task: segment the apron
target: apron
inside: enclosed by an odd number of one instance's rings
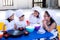
[[[16,22],[17,28],[23,27],[24,29],[27,25],[26,21],[18,21]]]
[[[31,24],[35,24],[40,23],[40,18],[36,18],[35,16],[31,15],[29,19],[29,20]]]
[[[14,24],[15,24],[13,19],[11,22],[8,22],[8,20],[4,20],[4,24],[6,25],[6,30],[9,30],[14,29]]]

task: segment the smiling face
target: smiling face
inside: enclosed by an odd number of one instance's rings
[[[36,17],[39,15],[39,12],[35,10],[34,11],[33,15]]]
[[[14,14],[10,16],[9,19],[14,20]]]
[[[19,16],[19,20],[22,21],[24,20],[24,16],[23,14],[20,18]]]
[[[51,20],[50,19],[50,16],[47,11],[46,13],[45,11],[44,15],[44,19],[47,21]]]

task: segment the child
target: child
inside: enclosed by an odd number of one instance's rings
[[[8,10],[7,12],[6,10],[6,20],[4,20],[4,24],[3,28],[4,36],[7,38],[9,35],[7,33],[8,30],[12,30],[15,29],[14,17],[14,12],[12,10]],[[6,29],[5,31],[5,27],[6,25]]]
[[[43,26],[45,30],[46,31],[51,33],[52,34],[54,35],[49,38],[51,40],[58,40],[58,38],[56,37],[58,37],[57,33],[58,35],[57,31],[56,26],[57,28],[57,25],[55,21],[50,15],[48,12],[49,11],[45,11],[44,15]]]
[[[39,24],[37,25],[41,26],[38,30],[37,33],[41,34],[45,33],[45,32],[42,26],[42,19],[42,15],[40,15],[41,11],[41,8],[37,6],[37,7],[32,8],[33,12],[30,16],[29,21],[30,21],[30,25]],[[42,37],[42,39],[43,39],[43,38]],[[37,38],[37,40],[38,40],[38,39]]]
[[[25,27],[27,26],[26,21],[24,19],[24,15],[22,10],[17,10],[16,12],[16,16],[17,16],[19,20],[16,22],[17,29],[21,30],[19,31],[24,31],[24,33],[28,33],[29,32],[25,31]]]
[[[33,10],[33,12],[30,16],[29,20],[30,22],[30,24],[40,24],[40,11],[41,11],[40,7],[35,7],[31,9]]]

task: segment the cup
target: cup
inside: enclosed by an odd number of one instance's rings
[[[3,36],[3,32],[0,32],[0,38],[4,37]]]

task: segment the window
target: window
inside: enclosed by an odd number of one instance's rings
[[[3,5],[4,6],[13,6],[13,0],[4,0],[2,1]]]
[[[44,7],[46,6],[46,0],[33,0],[33,6],[37,6]]]

